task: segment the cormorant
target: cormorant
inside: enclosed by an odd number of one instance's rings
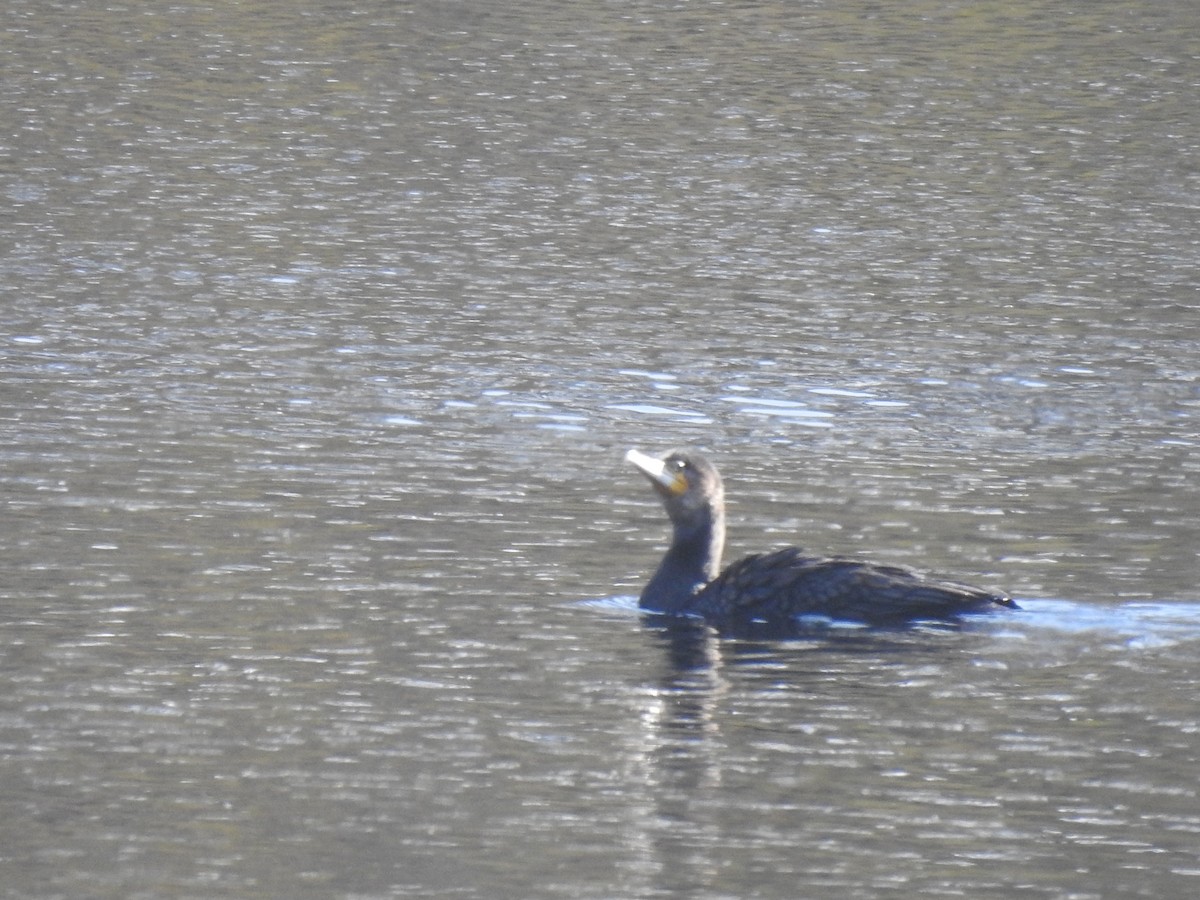
[[[748,556],[720,571],[725,534],[724,493],[720,476],[713,464],[694,452],[674,451],[660,459],[631,449],[625,457],[649,479],[662,501],[673,526],[672,543],[639,599],[641,609],[660,614],[699,617],[722,630],[758,623],[778,627],[794,627],[809,616],[877,625],[895,625],[920,620],[948,620],[964,614],[1018,606],[1003,594],[955,583],[932,580],[906,568],[873,564],[846,558],[809,556],[796,547]]]

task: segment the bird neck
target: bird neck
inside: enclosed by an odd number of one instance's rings
[[[691,598],[719,574],[725,531],[723,512],[717,512],[697,524],[689,525],[675,524],[671,545],[655,573],[641,594],[639,604],[641,608],[666,613],[678,613],[686,608]]]

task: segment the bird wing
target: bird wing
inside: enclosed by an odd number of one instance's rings
[[[696,608],[706,616],[775,619],[814,615],[873,623],[895,622],[922,618],[946,617],[995,604],[1012,605],[1004,596],[964,585],[930,580],[907,568],[877,565],[838,557],[808,557],[798,547],[747,557],[732,564],[696,597]]]

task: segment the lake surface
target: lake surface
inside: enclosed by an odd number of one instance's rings
[[[1,14],[0,491],[0,895],[25,898],[750,897],[1192,897],[1200,890],[1200,103],[1200,8],[1192,0],[1128,3],[492,3],[128,4],[12,0]],[[956,627],[877,632],[845,627],[786,643],[723,640],[648,627],[633,600],[665,546],[666,519],[623,451],[701,447],[724,471],[733,555],[788,544],[918,567],[1015,594],[1025,609]]]

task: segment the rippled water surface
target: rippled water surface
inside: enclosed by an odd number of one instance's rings
[[[0,258],[0,572],[0,895],[16,897],[1193,897],[1200,888],[1200,485],[1199,437],[1200,8],[1193,3],[584,3],[127,4],[13,0],[1,11]],[[725,473],[733,554],[790,543],[934,570],[1017,595],[1025,609],[959,626],[884,633],[840,626],[791,642],[757,643],[647,626],[632,607],[667,535],[663,516],[623,451],[701,446]]]

